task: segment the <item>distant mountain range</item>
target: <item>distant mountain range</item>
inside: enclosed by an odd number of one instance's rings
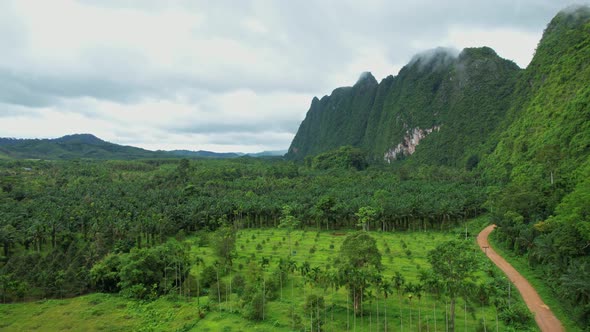
[[[239,153],[221,153],[206,151],[175,150],[171,151],[152,151],[136,147],[120,145],[108,142],[90,134],[73,134],[54,139],[28,139],[0,138],[0,159],[46,159],[50,160],[71,159],[97,159],[101,160],[116,159],[147,159],[170,158],[236,158],[245,156],[258,157],[271,157],[284,155],[287,151],[267,151],[249,154]]]
[[[255,153],[248,153],[230,152],[224,153],[214,152],[202,150],[197,151],[183,150],[173,150],[171,151],[160,151],[170,154],[181,157],[189,157],[212,158],[234,158],[246,156],[255,157],[273,157],[282,156],[286,154],[288,150],[280,150],[266,151]]]

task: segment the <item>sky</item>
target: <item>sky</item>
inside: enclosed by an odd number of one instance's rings
[[[55,138],[74,133],[90,133],[111,142],[154,150],[186,149],[225,152],[252,152],[287,149],[307,111],[313,97],[328,95],[337,87],[354,85],[362,72],[370,71],[379,81],[389,75],[394,75],[418,53],[438,47],[455,48],[490,46],[501,56],[514,61],[523,69],[527,66],[547,24],[558,11],[578,2],[553,0],[505,0],[485,1],[463,0],[362,0],[283,1],[243,0],[238,1],[80,0],[0,0],[0,137],[33,138]]]

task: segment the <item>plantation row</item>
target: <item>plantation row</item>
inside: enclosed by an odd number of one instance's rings
[[[399,230],[449,229],[454,223],[482,212],[484,189],[475,185],[470,174],[442,168],[427,168],[394,172],[383,169],[319,171],[276,160],[258,160],[245,158],[240,160],[174,161],[112,161],[100,162],[82,161],[60,162],[26,161],[2,162],[0,170],[0,241],[2,247],[0,259],[0,298],[3,302],[38,298],[74,296],[98,289],[91,282],[91,269],[111,253],[129,253],[134,247],[148,251],[166,242],[167,237],[203,230],[214,230],[224,223],[236,229],[279,226],[285,205],[290,209],[290,215],[299,221],[299,228],[336,229]],[[164,245],[163,252],[178,253],[176,246]]]
[[[502,330],[529,330],[533,321],[528,311],[519,300],[509,295],[508,281],[499,275],[474,245],[472,239],[457,241],[455,233],[369,233],[368,237],[358,233],[312,232],[293,232],[268,229],[238,232],[236,240],[237,254],[232,268],[224,267],[219,256],[210,254],[220,251],[217,246],[196,240],[198,248],[192,248],[199,264],[191,270],[202,275],[200,287],[205,287],[208,301],[200,300],[204,316],[210,311],[236,312],[249,319],[270,321],[287,330],[393,330],[449,330],[463,328],[470,330],[494,329],[497,323]],[[461,281],[446,279],[436,267],[438,261],[460,260],[464,259],[460,264],[472,265]],[[370,267],[359,267],[363,261],[375,263]],[[453,258],[444,259],[445,253],[450,254]],[[351,239],[358,240],[348,248]]]
[[[98,290],[117,294],[83,304],[82,311],[90,313],[92,321],[113,320],[117,325],[101,325],[108,329],[122,326],[143,331],[176,330],[212,331],[254,329],[273,331],[368,331],[373,330],[405,331],[428,330],[448,331],[453,329],[519,331],[533,330],[531,317],[519,298],[509,292],[509,281],[499,274],[475,245],[471,234],[478,225],[469,225],[466,240],[463,227],[454,232],[409,232],[405,233],[302,231],[283,229],[254,229],[235,232],[225,226],[213,233],[202,233],[149,248],[109,254],[91,269],[91,282]],[[25,308],[36,313],[24,323],[8,315],[3,326],[12,328],[39,325],[46,315],[56,315],[63,310],[73,311],[68,305],[53,302],[41,312],[33,302]],[[460,265],[469,264],[462,279],[446,278],[435,262],[450,260]],[[87,326],[91,331],[97,323],[79,322],[80,316],[68,316],[62,325],[56,324],[55,330],[68,326]],[[0,311],[8,312],[19,306],[11,305]],[[122,307],[126,319],[118,317]],[[131,300],[121,302],[120,295]],[[111,311],[99,308],[112,307]]]

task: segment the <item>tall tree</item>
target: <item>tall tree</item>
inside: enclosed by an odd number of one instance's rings
[[[366,232],[357,232],[347,236],[340,249],[340,256],[341,262],[339,266],[339,273],[341,277],[341,281],[348,289],[352,296],[354,313],[359,314],[363,294],[369,286],[371,281],[376,279],[380,273],[382,267],[381,262],[381,255],[377,247],[375,239]]]
[[[362,206],[364,207],[360,207],[358,211],[355,215],[358,219],[358,224],[356,225],[362,227],[363,231],[368,231],[370,227],[370,224],[375,220],[378,213],[378,211],[374,208],[370,206]]]
[[[292,256],[293,250],[292,252],[291,235],[292,231],[297,228],[300,222],[296,217],[294,217],[292,212],[293,208],[289,205],[284,205],[282,209],[282,214],[280,220],[279,228],[284,228],[287,230],[287,234],[289,243],[289,256]]]
[[[472,247],[471,242],[455,240],[451,240],[439,245],[433,250],[429,252],[428,259],[432,267],[434,274],[441,280],[442,286],[442,291],[446,293],[450,299],[450,308],[449,331],[455,332],[455,309],[456,299],[460,296],[465,295],[464,290],[477,278],[475,273],[478,269],[478,262],[475,251]]]
[[[231,268],[233,260],[235,253],[235,248],[236,236],[235,232],[231,227],[227,226],[223,226],[218,229],[214,234],[213,239],[213,243],[215,251],[218,256],[222,261],[225,268]]]

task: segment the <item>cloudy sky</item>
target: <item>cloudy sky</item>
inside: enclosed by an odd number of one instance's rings
[[[251,152],[287,149],[314,96],[328,95],[335,87],[353,85],[362,71],[371,71],[378,80],[397,72],[417,53],[439,46],[457,48],[490,45],[500,56],[513,60],[523,68],[529,63],[545,26],[557,12],[576,2],[553,0],[506,0],[484,1],[462,0],[427,0],[405,1],[391,0],[253,1],[65,0],[0,0],[0,137],[52,138],[75,133],[91,133],[107,141],[151,149],[178,149]]]

